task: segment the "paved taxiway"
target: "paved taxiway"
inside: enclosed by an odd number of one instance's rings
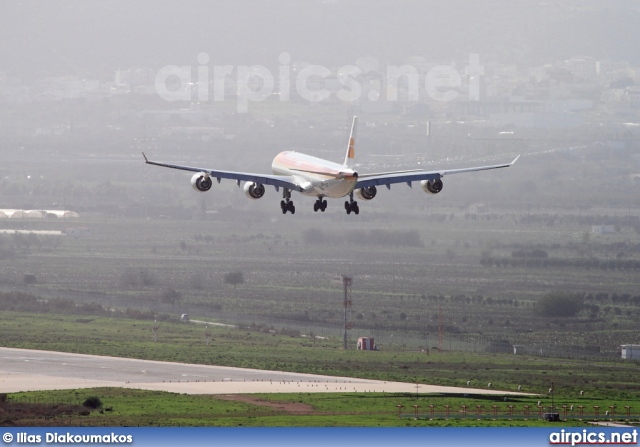
[[[426,385],[403,383],[263,370],[142,360],[24,349],[0,348],[0,393],[24,391],[105,387],[116,387],[165,391],[190,394],[213,394],[307,392],[401,392],[479,394],[521,394],[489,389],[462,388]]]

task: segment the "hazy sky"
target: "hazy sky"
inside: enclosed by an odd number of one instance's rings
[[[437,61],[466,60],[468,53],[479,53],[484,60],[498,60],[505,63],[534,64],[580,55],[640,61],[640,16],[638,2],[594,0],[555,1],[521,0],[456,1],[310,0],[236,1],[118,0],[95,2],[80,0],[28,1],[3,0],[0,4],[0,69],[28,80],[50,75],[72,74],[107,78],[115,69],[137,66],[156,68],[169,64],[194,64],[198,53],[208,52],[212,64],[276,66],[279,53],[289,52],[293,61],[302,60],[331,67],[354,63],[358,57],[372,56],[384,63],[402,63],[406,57],[420,55]]]

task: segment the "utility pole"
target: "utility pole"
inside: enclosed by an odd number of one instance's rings
[[[442,308],[440,305],[439,312],[439,319],[438,340],[438,344],[439,352],[443,352],[443,345],[442,347],[443,339],[443,317]]]
[[[344,297],[343,301],[344,311],[344,350],[348,349],[348,330],[351,329],[350,312],[352,304],[351,293],[352,278],[342,275],[342,280],[344,291]]]
[[[158,336],[159,326],[156,319],[155,321],[154,319],[154,323],[152,327],[153,339],[154,343],[158,341]]]

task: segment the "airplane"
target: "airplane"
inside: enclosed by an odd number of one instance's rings
[[[303,195],[317,198],[313,206],[314,212],[327,210],[327,198],[338,198],[349,197],[344,203],[344,208],[347,214],[359,214],[359,206],[353,195],[364,201],[372,200],[377,195],[377,187],[384,186],[391,190],[391,184],[406,183],[410,188],[413,182],[420,182],[421,189],[430,194],[438,194],[443,188],[442,176],[453,174],[510,167],[518,160],[519,155],[511,163],[449,170],[426,171],[419,169],[366,174],[361,174],[354,169],[357,116],[354,115],[344,160],[341,164],[293,151],[285,151],[278,154],[272,161],[272,175],[229,171],[177,165],[149,160],[143,151],[144,160],[147,164],[188,171],[195,172],[191,179],[191,184],[195,191],[206,192],[212,187],[214,178],[219,184],[222,178],[235,180],[238,186],[244,181],[243,191],[249,199],[261,199],[265,193],[265,185],[274,186],[277,192],[282,188],[282,198],[280,205],[282,213],[295,214],[296,209],[291,198],[291,191],[297,191]]]

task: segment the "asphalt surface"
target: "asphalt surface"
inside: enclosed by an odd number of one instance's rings
[[[488,389],[446,387],[382,381],[263,370],[142,360],[46,351],[9,348],[0,348],[0,393],[24,391],[104,387],[116,387],[165,391],[192,394],[219,394],[287,392],[399,392],[481,394],[521,394]]]

